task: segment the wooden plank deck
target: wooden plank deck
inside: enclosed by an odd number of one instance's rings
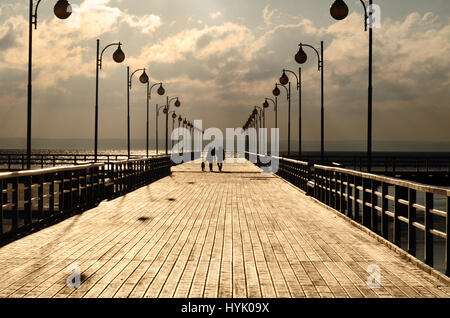
[[[173,168],[173,175],[114,200],[101,203],[98,207],[16,241],[0,248],[0,297],[295,297],[450,297],[450,285],[426,273],[372,237],[314,201],[283,180],[273,175],[261,175],[257,167],[247,162],[243,164],[224,164],[224,173],[202,173],[198,164],[189,163]],[[80,267],[82,274],[82,282],[79,290],[66,287],[67,269],[72,263]],[[381,288],[371,289],[365,284],[369,276],[366,270],[371,263],[381,267]]]

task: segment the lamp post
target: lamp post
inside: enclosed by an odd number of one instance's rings
[[[166,116],[166,137],[165,150],[166,156],[168,153],[168,119],[170,107],[171,102],[174,100],[176,100],[174,104],[177,108],[181,106],[181,104],[178,97],[176,97],[169,99],[168,95],[167,97],[167,102],[164,109],[164,112]]]
[[[259,110],[259,128],[265,128],[265,107],[254,106],[256,107],[254,108]],[[261,144],[265,144],[266,140],[265,139],[265,135],[263,131],[262,135],[260,130],[258,136],[259,134],[260,147],[261,149]],[[259,150],[261,150],[260,148]]]
[[[368,117],[367,148],[368,172],[372,171],[371,170],[372,162],[372,116],[373,94],[373,88],[372,84],[373,76],[373,9],[372,11],[373,0],[369,0],[369,9],[366,5],[365,1],[361,0],[360,1],[364,9],[364,19],[365,31],[369,30],[369,59],[368,100]],[[349,10],[347,6],[343,0],[336,0],[332,5],[330,9],[330,13],[333,18],[337,20],[342,20],[346,18],[348,14]]]
[[[135,73],[139,71],[143,71],[142,75],[139,77],[139,81],[143,84],[146,84],[149,80],[148,76],[146,73],[146,69],[144,68],[135,70],[130,76],[130,68],[131,67],[127,66],[127,142],[128,154],[128,158],[130,158],[130,152],[131,154],[130,147],[130,91],[132,87],[132,79]]]
[[[316,48],[310,45],[301,43],[299,45],[299,50],[295,57],[296,62],[300,64],[304,64],[307,60],[307,56],[302,47],[307,47],[311,48],[316,52],[318,59],[318,70],[321,71],[321,157],[322,163],[324,160],[324,50],[323,46],[324,42],[321,41],[320,53]]]
[[[265,98],[265,102],[263,104],[263,108],[265,108],[265,109],[269,107],[269,102],[267,101],[271,101],[274,105],[275,119],[275,140],[272,140],[272,136],[271,138],[271,142],[275,142],[276,147],[277,147],[276,149],[278,149],[278,140],[277,119],[277,97],[275,97],[275,100],[271,98]]]
[[[100,41],[101,40],[97,39],[97,45],[96,68],[96,86],[95,109],[95,134],[94,157],[95,162],[97,162],[98,150],[98,112],[99,104],[98,106],[99,94],[99,72],[102,68],[102,61],[103,55],[106,50],[107,49],[112,46],[117,46],[117,48],[113,55],[113,60],[117,63],[122,63],[125,59],[125,55],[121,48],[121,42],[116,43],[112,43],[108,45],[100,52]]]
[[[37,30],[37,16],[38,8],[40,4],[41,0],[37,0],[36,6],[34,6],[34,0],[29,0],[29,33],[28,68],[28,74],[27,97],[27,169],[31,169],[31,140],[32,132],[31,134],[32,126],[32,59],[33,27]],[[67,19],[71,15],[72,11],[71,6],[67,0],[58,0],[54,7],[54,12],[55,16],[62,20]]]
[[[149,156],[149,106],[151,98],[151,92],[153,88],[154,87],[158,85],[160,85],[160,86],[157,91],[159,96],[161,96],[165,94],[165,90],[162,85],[164,84],[160,83],[156,83],[151,86],[150,85],[149,81],[147,81],[147,98],[146,117],[146,154],[148,158]]]
[[[297,90],[299,94],[299,141],[298,139],[299,147],[299,159],[301,158],[302,154],[302,108],[301,77],[301,68],[299,68],[298,77],[295,72],[287,69],[283,69],[283,73],[279,80],[282,85],[290,84],[289,76],[285,73],[289,73],[294,75],[296,79],[297,86]]]
[[[189,130],[189,132],[191,136],[190,150],[193,152],[194,146],[193,148],[194,138],[194,127],[192,123],[190,121],[188,124]]]
[[[187,137],[186,130],[184,129],[188,126],[187,125],[188,122],[186,118],[183,121],[183,135],[184,133],[183,138],[183,154],[186,149],[184,147],[187,143],[186,144],[185,140]]]
[[[156,119],[155,123],[156,133],[156,152],[158,155],[159,151],[159,141],[158,136],[159,128],[158,130],[159,115],[159,111],[164,108],[165,108],[165,105],[160,106],[159,107],[157,103],[156,106]]]
[[[259,121],[260,127],[258,128],[265,128],[265,126],[264,122],[265,122],[264,118],[265,116],[264,111],[264,107],[255,106],[255,109],[259,110],[259,117],[260,123]]]
[[[286,90],[287,98],[289,105],[289,110],[290,108],[290,82],[289,85],[289,89],[287,88],[283,85],[276,83],[273,92],[273,94],[276,98],[277,97],[281,94],[281,92],[278,87],[279,86],[281,86]],[[290,155],[290,110],[288,113],[288,158]],[[278,105],[277,106],[278,108]]]
[[[270,101],[274,104],[275,120],[275,128],[279,128],[277,126],[277,98],[276,96],[274,101],[272,98],[265,98],[265,102],[263,103],[263,107],[266,108],[270,107],[268,101]]]
[[[175,124],[175,120],[177,117],[176,112],[174,111],[172,111],[167,114],[170,115],[171,113],[172,121],[172,131],[174,130]],[[174,140],[172,140],[172,149],[174,145]]]
[[[180,127],[180,125],[183,120],[181,116],[182,115],[178,116],[178,130]],[[180,152],[180,148],[178,148],[178,152]],[[179,140],[179,134],[178,136],[178,142]]]
[[[252,116],[253,122],[253,126],[256,132],[255,140],[256,142],[256,149],[258,153],[259,138],[258,133],[258,124],[259,126],[258,119],[258,111],[256,106],[255,106],[251,116]]]
[[[290,130],[291,124],[291,120],[290,116],[291,110],[291,84],[288,78],[288,81],[284,84],[280,82],[283,87],[287,90],[288,110],[288,158],[290,155],[290,136],[291,128]],[[288,89],[284,86],[287,84],[288,84]],[[279,95],[275,95],[275,91],[276,92],[274,89],[274,95],[277,96]],[[276,84],[276,88],[278,85],[279,84]]]

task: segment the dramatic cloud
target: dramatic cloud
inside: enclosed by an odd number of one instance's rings
[[[250,23],[245,19],[231,19],[221,7],[209,8],[202,15],[191,12],[175,19],[158,11],[127,10],[125,1],[85,0],[78,9],[79,20],[61,21],[53,17],[40,20],[38,29],[34,34],[34,85],[43,94],[35,99],[44,105],[54,103],[53,92],[57,89],[59,96],[70,96],[67,107],[82,119],[89,106],[79,106],[93,97],[79,90],[94,76],[95,39],[101,38],[103,43],[122,40],[127,56],[126,65],[133,67],[148,67],[151,79],[155,82],[163,81],[167,86],[169,96],[179,95],[184,102],[180,112],[205,119],[205,124],[223,128],[240,126],[252,107],[271,95],[271,91],[283,68],[299,69],[293,58],[301,41],[319,48],[321,39],[325,45],[325,77],[327,138],[339,140],[348,139],[364,139],[367,102],[368,34],[364,32],[362,15],[353,12],[343,21],[330,20],[330,24],[320,25],[308,17],[296,16],[273,3],[259,9]],[[446,119],[450,116],[448,97],[450,82],[450,61],[444,57],[450,55],[450,28],[448,21],[431,12],[425,13],[412,12],[401,19],[383,18],[381,28],[374,30],[374,138],[382,140],[396,139],[449,140],[450,129]],[[24,14],[17,13],[0,20],[0,111],[2,115],[13,113],[14,105],[23,103],[26,91],[25,80],[27,61],[27,20]],[[320,73],[317,69],[317,55],[308,48],[308,62],[302,66],[303,82],[304,135],[306,139],[318,139],[320,112]],[[101,75],[112,86],[104,89],[110,108],[121,112],[124,98],[123,80],[124,64],[117,65],[107,58]],[[280,98],[279,119],[282,128],[281,137],[285,138],[286,100],[284,93]],[[116,126],[123,125],[121,116],[109,111],[109,122]],[[108,128],[108,137],[121,137],[123,132]],[[297,93],[293,85],[292,105],[297,104]],[[269,109],[266,120],[272,123],[273,109]],[[7,76],[12,72],[20,74],[14,81]],[[291,116],[296,119],[298,109],[293,106]],[[292,120],[292,130],[296,131],[296,121]],[[89,131],[91,123],[87,123],[85,131]],[[10,13],[18,8],[8,7]],[[136,123],[136,131],[143,128]]]

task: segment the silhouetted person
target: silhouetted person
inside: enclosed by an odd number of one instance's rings
[[[215,148],[209,149],[206,158],[207,163],[208,161],[209,167],[210,172],[214,171],[213,170],[213,164],[215,153]]]
[[[206,162],[202,161],[201,166],[202,172],[206,171],[205,170],[205,163]]]
[[[222,171],[223,163],[223,162],[225,159],[225,152],[222,146],[218,148],[217,157],[217,163],[219,171],[220,172]]]

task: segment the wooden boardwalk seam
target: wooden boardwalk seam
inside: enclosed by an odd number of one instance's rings
[[[189,163],[174,167],[172,175],[114,200],[102,202],[98,207],[27,236],[0,248],[0,297],[149,297],[153,298],[218,297],[250,298],[269,297],[450,297],[450,284],[425,272],[374,238],[308,197],[286,182],[273,175],[260,174],[257,166],[247,163],[224,163],[224,173],[202,173],[199,164]],[[66,287],[67,269],[72,264],[79,266],[82,273],[82,282],[79,290]],[[381,288],[369,288],[367,266],[374,264],[381,268]]]

